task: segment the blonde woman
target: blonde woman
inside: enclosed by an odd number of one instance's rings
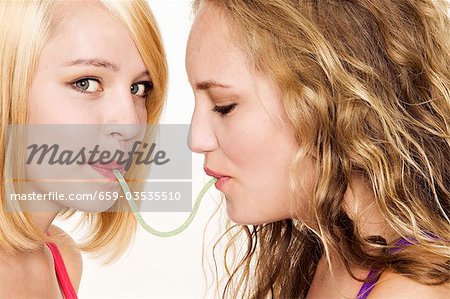
[[[205,155],[205,172],[217,179],[216,187],[223,192],[229,218],[237,224],[228,230],[233,234],[225,252],[230,253],[233,244],[242,233],[247,248],[235,264],[229,264],[231,256],[225,256],[226,285],[218,291],[223,298],[450,298],[450,88],[450,22],[448,16],[448,2],[443,0],[358,0],[354,1],[284,0],[196,0],[195,6],[196,15],[188,44],[186,65],[196,102],[192,120],[191,145],[194,151]]]
[[[128,205],[122,201],[103,203],[96,207],[96,213],[87,211],[82,218],[88,225],[89,237],[79,247],[64,231],[51,224],[57,215],[70,217],[77,210],[83,211],[83,205],[74,201],[51,201],[35,203],[44,208],[39,211],[31,209],[24,211],[7,209],[7,173],[17,171],[9,168],[7,156],[18,149],[7,148],[7,131],[10,124],[21,125],[97,124],[107,127],[100,138],[117,144],[137,136],[135,131],[125,129],[118,124],[138,126],[157,123],[162,111],[166,90],[167,66],[158,28],[146,1],[4,1],[0,2],[0,90],[1,110],[0,165],[1,169],[0,244],[0,298],[76,298],[82,271],[81,251],[104,253],[108,262],[118,258],[127,247],[134,236],[136,224],[133,214],[122,209]],[[87,181],[104,179],[108,171],[87,164],[75,166]],[[36,181],[29,185],[30,189],[50,192],[45,184]]]

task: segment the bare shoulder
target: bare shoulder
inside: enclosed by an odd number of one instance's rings
[[[450,283],[436,286],[425,285],[402,275],[389,271],[385,271],[381,276],[378,283],[368,297],[370,299],[386,298],[409,299],[413,298],[430,299],[446,299],[450,298]]]
[[[48,231],[51,237],[52,242],[56,244],[61,254],[69,276],[73,286],[77,290],[78,290],[81,278],[83,267],[83,263],[81,253],[75,241],[63,230],[55,225],[51,225]]]

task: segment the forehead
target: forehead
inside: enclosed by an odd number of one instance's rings
[[[236,81],[241,77],[250,74],[246,57],[237,44],[227,20],[217,9],[206,4],[199,12],[194,21],[189,38],[187,49],[186,66],[191,82],[214,79],[218,81],[231,82]]]
[[[96,1],[61,1],[57,7],[55,12],[61,17],[54,37],[47,46],[47,52],[57,53],[56,59],[60,58],[68,61],[78,59],[81,57],[98,58],[103,58],[108,60],[115,61],[120,64],[133,63],[141,65],[140,55],[128,30],[123,23],[99,3]],[[136,57],[140,58],[136,61]]]
[[[76,32],[80,30],[86,31],[87,28],[98,31],[108,31],[106,26],[112,26],[119,30],[120,23],[106,8],[101,5],[101,3],[95,0],[78,0],[74,1],[59,1],[54,4],[54,14],[58,16],[58,33]]]

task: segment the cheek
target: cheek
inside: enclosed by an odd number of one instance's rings
[[[40,124],[49,122],[49,117],[51,120],[56,113],[56,107],[58,102],[53,99],[57,97],[57,93],[54,88],[51,88],[50,84],[46,82],[41,82],[38,76],[34,81],[30,92],[30,96],[28,100],[28,123],[33,124]]]
[[[49,71],[51,68],[45,63],[46,57],[42,57],[32,81],[27,105],[28,107],[28,123],[33,124],[57,123],[59,120],[64,118],[61,112],[62,108],[66,104],[61,94],[63,91],[56,83],[55,79]]]
[[[92,123],[95,119],[95,115],[91,112],[95,110],[80,99],[71,95],[72,91],[69,87],[64,85],[53,78],[44,74],[38,73],[33,82],[30,92],[30,96],[28,100],[28,124],[75,124]]]
[[[240,209],[251,213],[253,218],[248,220],[254,223],[275,221],[290,218],[290,206],[294,200],[294,195],[290,186],[290,174],[292,159],[298,148],[293,132],[286,127],[282,128],[270,118],[262,118],[260,114],[254,117],[247,116],[244,121],[233,120],[233,125],[228,132],[227,136],[226,153],[233,165],[236,172],[236,182],[238,187],[234,197],[237,201],[230,201],[229,213],[237,213]]]
[[[218,138],[221,148],[234,165],[240,172],[245,170],[245,168],[258,165],[257,161],[267,156],[266,146],[271,132],[269,132],[270,129],[265,121],[257,112],[246,107],[242,107],[242,111],[238,111],[236,115],[226,120],[227,122],[223,127]]]
[[[140,102],[136,104],[136,112],[138,116],[139,122],[139,123],[144,124],[146,124],[148,121],[148,112],[147,107],[144,100],[142,103]]]
[[[297,149],[297,145],[294,137],[294,133],[287,128],[283,127],[268,116],[263,118],[265,111],[259,111],[255,110],[255,113],[248,113],[229,120],[229,124],[223,132],[222,136],[219,140],[221,148],[237,169],[239,173],[246,173],[251,172],[272,177],[274,173],[279,174],[289,167],[292,156]]]

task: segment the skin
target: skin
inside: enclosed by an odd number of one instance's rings
[[[28,124],[94,124],[103,125],[103,130],[96,131],[85,138],[94,140],[109,150],[126,149],[133,140],[141,138],[142,133],[139,128],[147,122],[147,113],[145,104],[146,86],[140,83],[151,81],[140,55],[126,27],[102,8],[92,1],[78,2],[61,2],[56,12],[65,17],[55,37],[43,48],[32,83],[28,111]],[[44,245],[41,250],[31,253],[25,253],[14,256],[0,256],[0,298],[62,298],[53,266],[53,259],[48,248]],[[82,259],[74,241],[63,231],[52,224],[58,212],[65,207],[70,207],[84,211],[91,209],[78,203],[68,202],[41,202],[47,205],[44,212],[30,212],[33,221],[43,232],[48,231],[61,252],[74,288],[78,290],[82,269]],[[69,172],[90,181],[105,178],[88,165],[75,165]],[[93,58],[109,62],[110,66],[79,63],[69,66],[70,62]],[[30,190],[43,192],[54,191],[44,184],[30,184]],[[100,211],[111,207],[109,203],[94,207]],[[39,170],[28,170],[28,175],[40,175]],[[110,188],[106,185],[97,186],[93,188]],[[86,77],[98,79],[88,81]],[[129,126],[118,126],[125,123]]]
[[[195,95],[195,108],[191,125],[191,146],[193,151],[205,155],[204,166],[214,171],[230,177],[221,190],[226,196],[228,216],[237,223],[259,223],[276,221],[290,217],[289,203],[293,201],[293,193],[289,191],[289,174],[290,160],[298,149],[293,130],[284,120],[280,91],[274,83],[260,74],[251,71],[242,52],[230,41],[228,27],[221,22],[213,22],[210,15],[200,13],[193,26],[188,44],[186,65],[190,83]],[[212,110],[216,107],[226,107],[230,105],[236,105],[232,111],[225,115]],[[311,169],[310,165],[311,161],[307,161],[301,167],[305,169]]]
[[[149,82],[150,78],[139,53],[126,28],[96,4],[89,1],[68,3],[59,8],[60,13],[65,14],[64,10],[71,11],[63,21],[58,35],[43,50],[31,88],[28,120],[28,124],[74,124],[78,125],[93,124],[92,126],[63,126],[64,134],[58,134],[59,126],[51,127],[47,135],[43,129],[37,130],[39,134],[31,134],[29,144],[58,144],[63,149],[71,149],[77,153],[83,146],[88,149],[93,149],[95,145],[99,145],[101,150],[113,153],[117,150],[127,151],[135,140],[143,139],[143,126],[138,125],[147,123],[147,113],[145,103],[145,86],[142,82]],[[27,184],[28,191],[45,193],[51,191],[67,194],[72,193],[77,194],[88,193],[92,194],[96,191],[117,191],[118,187],[115,181],[93,182],[106,179],[88,164],[54,165],[45,162],[41,165],[30,165],[27,170],[27,179],[56,179],[60,178],[71,179],[84,179],[87,184],[57,183],[33,183]],[[64,201],[62,205],[81,210],[96,212],[108,209],[114,201]],[[60,210],[60,205],[54,201],[48,201],[46,210]],[[101,60],[93,63],[79,61],[92,59]],[[138,90],[133,94],[129,91],[132,86]],[[38,202],[40,209],[43,202]]]
[[[316,176],[313,158],[308,158],[297,165],[302,172],[302,194],[293,194],[288,184],[289,173],[292,157],[300,145],[296,144],[293,129],[282,119],[286,119],[282,103],[282,97],[277,86],[263,75],[250,68],[246,57],[236,44],[231,33],[229,24],[217,9],[206,4],[198,13],[192,27],[187,48],[186,66],[189,80],[195,95],[195,109],[192,117],[191,138],[191,150],[205,155],[205,167],[231,177],[221,188],[226,200],[228,216],[236,223],[247,224],[262,224],[290,218],[296,218],[311,224],[312,216],[308,214],[308,200],[312,195],[312,190]],[[363,235],[380,235],[390,242],[399,237],[390,230],[375,203],[374,196],[369,183],[361,177],[354,175],[344,196],[344,208],[348,214],[361,228]],[[352,278],[334,254],[330,254],[332,273],[325,257],[320,260],[308,295],[309,299],[326,298],[354,298],[363,283]],[[395,273],[384,272],[371,298],[414,298],[414,291],[420,291],[421,298],[449,298],[448,289],[421,285],[416,282]],[[216,106],[227,106],[231,104],[238,104],[224,117],[212,110]],[[356,277],[365,278],[370,270],[355,266],[351,268]],[[294,203],[301,213],[293,214]],[[394,288],[392,282],[399,283]]]

